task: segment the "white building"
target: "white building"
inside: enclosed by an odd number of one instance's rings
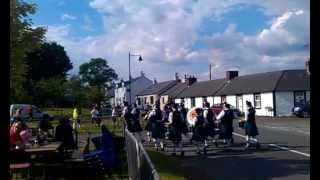
[[[245,101],[251,101],[256,110],[256,114],[259,116],[286,116],[290,115],[293,107],[307,103],[310,99],[310,78],[306,71],[307,70],[281,70],[283,71],[278,71],[239,76],[237,71],[228,71],[226,79],[221,79],[210,81],[197,82],[181,93],[175,100],[175,102],[180,103],[183,99],[187,108],[195,107],[201,107],[204,100],[208,101],[211,105],[226,102],[243,111],[245,110]]]
[[[136,98],[137,93],[140,92],[147,87],[148,87],[153,84],[153,82],[145,76],[143,72],[140,73],[142,74],[138,77],[132,79],[131,82],[131,102],[134,103]],[[125,82],[123,81],[116,84],[114,96],[115,100],[115,105],[122,105],[124,101],[128,101],[129,103],[129,82],[127,81]]]
[[[181,103],[183,102],[186,108],[190,109],[192,107],[203,107],[203,102],[206,101],[210,103],[211,106],[215,103],[213,97],[216,92],[223,87],[223,86],[226,82],[226,80],[224,79],[216,79],[218,80],[202,81],[193,83],[192,85],[188,87],[175,98],[175,103]]]

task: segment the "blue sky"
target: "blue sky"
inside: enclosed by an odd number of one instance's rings
[[[230,1],[208,0],[159,0],[155,1],[145,0],[136,1],[128,0],[34,0],[38,7],[38,11],[32,18],[35,26],[44,26],[48,28],[46,36],[48,41],[55,41],[64,46],[74,66],[71,74],[77,73],[80,64],[87,62],[90,58],[101,57],[107,59],[108,63],[114,68],[121,78],[128,78],[127,66],[128,52],[132,51],[143,55],[145,61],[141,63],[132,62],[133,75],[138,75],[143,70],[150,79],[156,78],[161,81],[173,79],[175,73],[196,75],[200,80],[206,80],[208,76],[208,63],[214,64],[215,77],[223,77],[226,70],[237,69],[242,74],[283,69],[302,68],[305,60],[309,55],[309,48],[303,45],[309,44],[310,18],[308,1],[294,0],[287,3],[274,0],[265,1],[253,0],[236,0]]]

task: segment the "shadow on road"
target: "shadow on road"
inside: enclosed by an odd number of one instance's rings
[[[189,179],[197,179],[201,176],[201,180],[212,179],[210,180],[216,179],[220,180],[221,179],[238,179],[254,179],[265,180],[269,179],[278,178],[288,177],[288,179],[309,179],[310,168],[310,160],[298,159],[280,159],[268,157],[240,156],[217,156],[213,159],[209,157],[204,157],[199,156],[199,157],[181,160],[181,164],[186,170],[186,177]]]

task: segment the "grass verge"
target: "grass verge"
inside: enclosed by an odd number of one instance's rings
[[[184,178],[183,170],[179,163],[180,161],[178,157],[173,157],[167,156],[158,152],[151,150],[147,150],[149,156],[155,167],[155,168],[159,174],[161,180],[186,180],[185,176]]]

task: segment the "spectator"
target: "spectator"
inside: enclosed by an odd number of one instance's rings
[[[100,127],[100,123],[101,123],[100,119],[99,115],[100,116],[97,106],[95,106],[91,111],[91,119],[93,124],[95,122],[98,127]]]
[[[49,133],[49,130],[52,129],[53,129],[53,127],[49,120],[49,116],[46,114],[44,114],[42,119],[39,121],[38,125],[38,129],[43,132],[45,133]]]
[[[76,108],[78,107],[74,108],[73,113],[73,122],[74,120],[73,124],[73,128],[75,129],[77,125],[79,129],[80,127],[80,108]]]
[[[73,135],[73,129],[68,118],[69,117],[62,117],[59,122],[59,123],[56,128],[55,132],[55,136],[57,141],[61,141],[62,142],[62,146],[60,146],[64,149],[69,148],[73,148],[75,144],[74,138]]]
[[[33,117],[33,109],[32,105],[29,105],[27,110],[29,115],[29,117],[32,121]]]
[[[20,133],[21,133],[23,129],[22,124],[21,122],[17,121],[18,122],[14,122],[10,129],[10,147],[13,148],[23,149],[24,148],[23,143],[23,141],[20,135]]]
[[[112,115],[113,129],[114,131],[116,129],[118,122],[117,123],[118,113],[117,109],[114,105],[112,108],[112,114],[110,115]]]

